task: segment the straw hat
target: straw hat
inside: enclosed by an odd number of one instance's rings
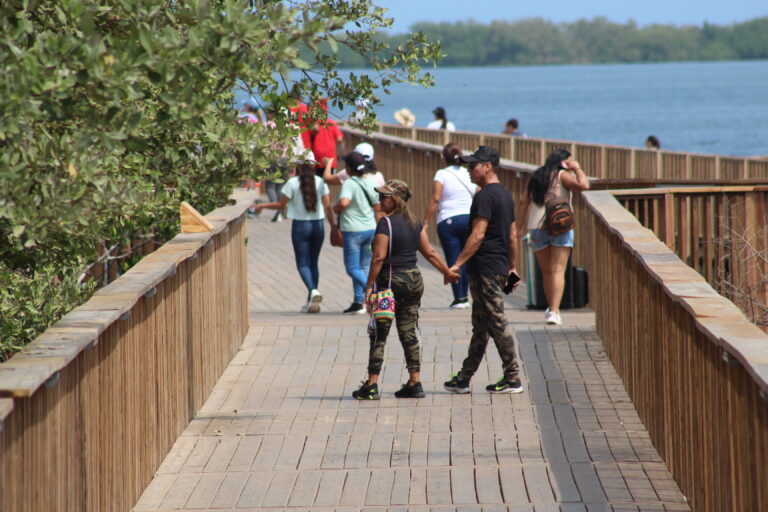
[[[416,119],[414,114],[410,110],[406,108],[402,108],[394,113],[394,117],[397,122],[401,125],[406,127],[410,127],[414,126]]]

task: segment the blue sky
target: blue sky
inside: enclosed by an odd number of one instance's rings
[[[376,5],[389,9],[391,16],[395,18],[394,32],[406,32],[412,23],[420,21],[454,21],[471,19],[484,23],[494,20],[516,20],[534,17],[540,17],[556,22],[568,22],[583,18],[591,19],[597,16],[603,16],[614,22],[625,22],[631,18],[641,25],[656,23],[682,25],[700,25],[705,21],[715,24],[728,24],[768,15],[768,0],[733,0],[729,1],[699,0],[636,0],[627,2],[620,0],[591,0],[584,2],[569,0],[536,0],[532,1],[496,0],[373,0]]]

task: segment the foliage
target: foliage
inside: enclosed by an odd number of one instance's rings
[[[768,16],[729,26],[718,26],[705,23],[701,27],[691,26],[655,25],[640,27],[633,21],[621,24],[599,17],[594,19],[558,24],[542,19],[526,19],[514,22],[496,21],[489,24],[481,24],[473,21],[449,23],[422,22],[415,24],[412,28],[443,44],[446,56],[440,65],[447,66],[486,66],[544,64],[630,62],[689,61],[708,60],[768,59]],[[364,67],[367,63],[358,55],[343,53],[343,66]],[[377,39],[395,44],[407,36],[378,34]]]
[[[286,91],[305,98],[327,97],[337,107],[362,97],[377,105],[379,91],[398,81],[431,85],[431,77],[420,73],[419,63],[434,63],[441,51],[419,34],[399,42],[395,49],[376,40],[372,34],[392,24],[370,0],[317,0],[293,1],[195,0],[171,2],[160,0],[6,0],[0,4],[0,113],[0,261],[7,284],[59,281],[50,291],[64,303],[83,296],[73,291],[71,278],[83,270],[83,262],[94,261],[100,248],[117,248],[117,242],[150,236],[168,237],[176,230],[177,204],[184,199],[203,212],[223,204],[234,186],[245,177],[258,177],[297,131],[287,107],[296,102]],[[28,286],[13,286],[16,305],[3,309],[3,340],[16,348],[55,319],[58,306],[27,323]],[[275,127],[239,122],[232,107],[235,88],[244,87],[275,107]],[[318,53],[320,43],[366,54],[375,74],[338,74],[335,52]],[[312,110],[312,119],[320,120],[324,115],[319,107]],[[362,124],[371,127],[374,120],[372,112]],[[298,47],[310,50],[300,58]]]

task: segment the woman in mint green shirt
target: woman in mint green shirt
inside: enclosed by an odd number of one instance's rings
[[[339,217],[339,228],[344,236],[344,262],[347,273],[352,278],[353,290],[353,303],[343,312],[347,314],[366,314],[363,304],[363,295],[371,258],[371,245],[374,235],[379,207],[378,193],[374,189],[375,184],[370,180],[361,178],[367,166],[363,154],[352,152],[344,157],[346,170],[350,177],[342,185],[338,200],[333,210]]]

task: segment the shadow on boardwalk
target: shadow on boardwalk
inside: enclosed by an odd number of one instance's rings
[[[543,313],[525,311],[523,289],[508,300],[508,316],[518,341],[525,394],[489,396],[483,386],[502,375],[500,361],[494,347],[472,382],[472,394],[455,396],[442,390],[442,382],[458,369],[466,353],[471,328],[469,310],[449,311],[450,290],[431,266],[422,267],[426,285],[421,321],[422,377],[427,397],[419,400],[396,399],[393,394],[407,378],[401,348],[394,331],[388,341],[380,402],[357,402],[349,395],[365,376],[368,351],[365,316],[339,314],[351,301],[351,284],[343,269],[341,250],[326,244],[321,255],[321,290],[325,296],[321,315],[298,314],[305,292],[296,272],[290,241],[290,222],[270,223],[265,216],[249,221],[249,265],[251,328],[239,354],[231,362],[207,402],[180,437],[136,506],[135,511],[184,510],[360,510],[611,511],[690,510],[657,454],[594,330],[594,316],[587,311],[563,313],[564,326],[543,326]]]

